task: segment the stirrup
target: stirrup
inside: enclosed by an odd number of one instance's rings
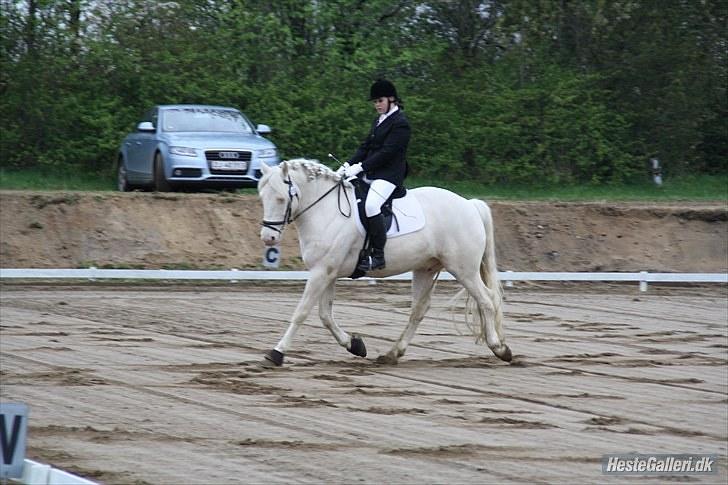
[[[385,261],[384,257],[376,257],[371,254],[367,254],[361,258],[356,268],[361,271],[366,272],[385,268]]]
[[[372,255],[369,260],[369,270],[373,270],[384,269],[385,267],[385,261],[384,257],[379,258]]]
[[[357,264],[357,265],[356,269],[360,271],[365,272],[370,271],[371,267],[371,257],[369,253],[368,252],[362,256]]]

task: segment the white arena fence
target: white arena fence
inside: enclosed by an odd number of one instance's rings
[[[0,280],[21,279],[80,279],[92,281],[109,279],[142,280],[217,280],[235,282],[256,280],[261,281],[304,281],[309,279],[309,271],[284,271],[268,270],[264,271],[222,270],[151,270],[129,269],[100,269],[92,267],[84,269],[0,269]],[[555,281],[559,282],[574,281],[601,282],[638,282],[642,291],[647,291],[647,283],[728,283],[728,273],[652,273],[645,271],[628,273],[612,272],[526,272],[504,271],[498,274],[506,287],[511,287],[515,281]],[[408,272],[380,279],[392,281],[408,281],[412,279],[412,273]],[[445,271],[439,274],[439,280],[455,280],[453,276]],[[374,284],[377,279],[364,277],[360,279]]]
[[[22,477],[19,479],[10,479],[9,484],[18,483],[26,485],[97,485],[97,483],[78,476],[46,464],[41,463],[28,459],[24,459]]]

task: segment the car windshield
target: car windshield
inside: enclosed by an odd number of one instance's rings
[[[246,134],[253,133],[252,127],[247,120],[239,112],[231,110],[208,108],[174,108],[164,110],[163,115],[163,130],[167,132],[215,132],[242,133]]]

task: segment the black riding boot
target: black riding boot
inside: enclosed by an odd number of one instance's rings
[[[360,261],[358,267],[362,271],[369,271],[385,268],[384,249],[387,237],[384,221],[384,217],[381,213],[368,219],[368,231],[371,243],[371,254]]]

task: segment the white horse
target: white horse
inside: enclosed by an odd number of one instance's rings
[[[512,353],[506,344],[502,324],[502,291],[496,268],[493,226],[490,209],[485,202],[476,199],[468,200],[446,190],[431,186],[408,190],[421,204],[427,224],[419,231],[389,239],[385,247],[386,269],[371,272],[366,276],[381,277],[412,271],[412,308],[408,324],[389,352],[378,358],[380,362],[395,363],[402,356],[430,305],[431,294],[439,271],[447,270],[462,284],[469,295],[466,311],[466,323],[472,315],[472,329],[477,342],[485,341],[495,355],[505,361],[511,361]],[[337,278],[350,276],[355,269],[364,240],[355,221],[356,205],[353,186],[327,167],[315,161],[299,159],[283,162],[275,167],[262,166],[263,175],[258,184],[264,215],[261,237],[266,246],[278,244],[286,225],[293,222],[298,230],[302,258],[311,275],[285,333],[274,349],[266,354],[264,363],[280,366],[299,327],[317,302],[322,323],[333,335],[339,344],[354,355],[366,357],[366,349],[361,337],[344,332],[333,319],[332,310]]]

